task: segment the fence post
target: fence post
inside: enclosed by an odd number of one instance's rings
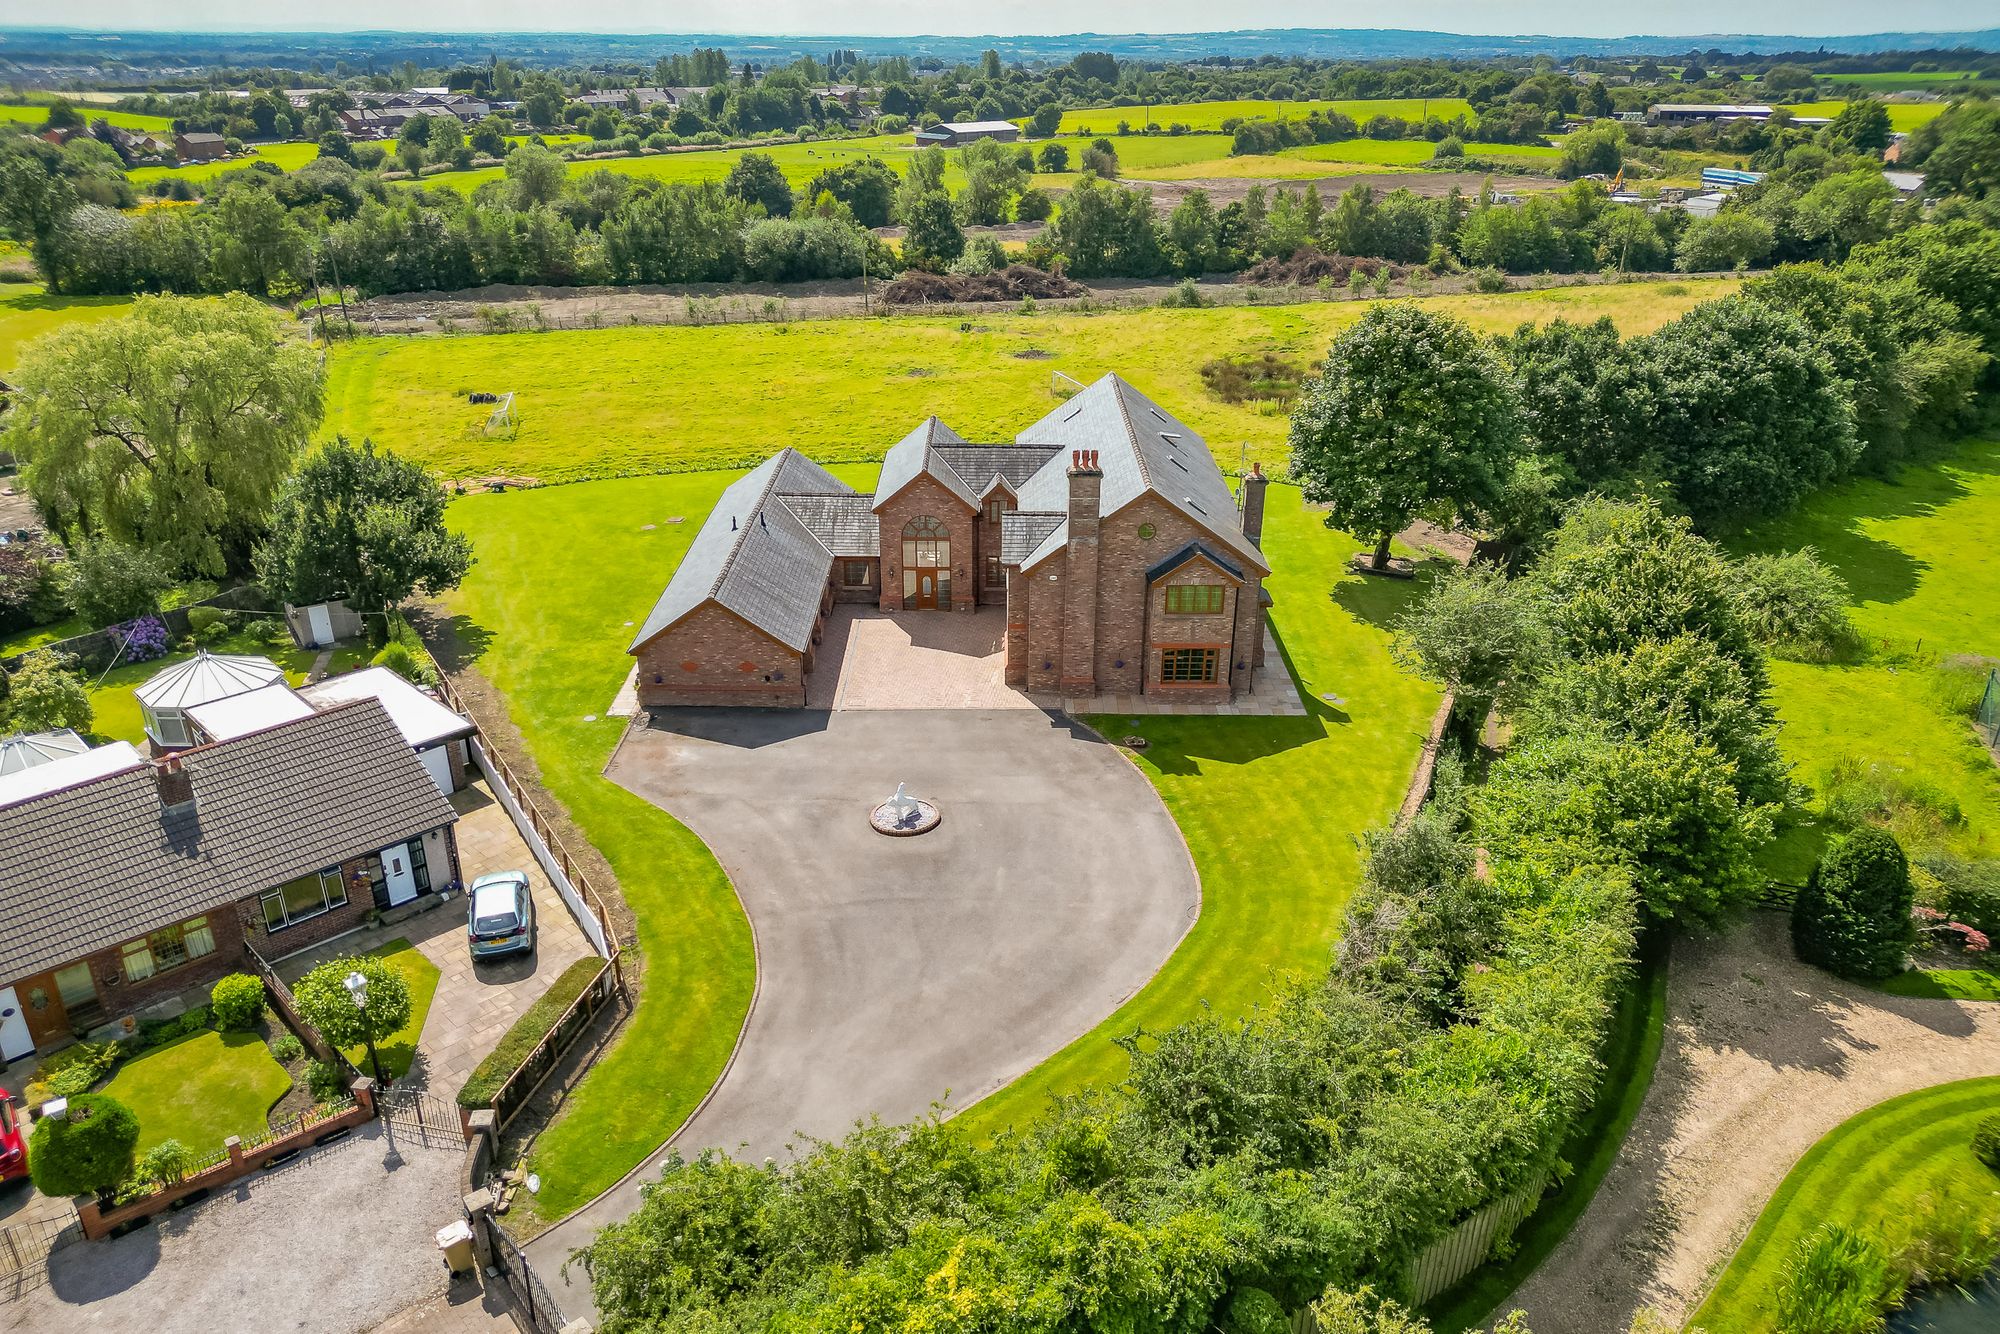
[[[355,1079],[350,1087],[350,1093],[357,1105],[366,1115],[367,1119],[372,1119],[378,1114],[374,1079],[368,1076],[360,1076]]]

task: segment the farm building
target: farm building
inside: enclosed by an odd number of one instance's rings
[[[1727,120],[1767,120],[1773,113],[1772,106],[1757,104],[1655,104],[1649,108],[1647,115],[1649,121],[1660,124],[1688,124]]]
[[[1007,121],[981,121],[977,122],[946,122],[918,131],[915,136],[918,146],[959,146],[981,139],[994,139],[1003,142],[1012,142],[1019,139],[1021,131],[1019,126]]]
[[[206,132],[176,133],[174,144],[177,156],[182,163],[218,160],[227,156],[226,142],[222,135]]]

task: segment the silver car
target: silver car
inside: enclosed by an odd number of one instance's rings
[[[535,906],[527,874],[520,871],[503,871],[480,876],[470,887],[468,899],[468,939],[471,956],[476,960],[534,951],[536,944]]]

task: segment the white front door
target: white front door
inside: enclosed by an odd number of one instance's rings
[[[34,1043],[14,987],[0,988],[0,1061],[11,1061],[30,1054],[34,1049]]]
[[[399,845],[381,853],[388,898],[391,907],[407,902],[417,896],[418,891],[409,856],[407,845]]]
[[[331,644],[334,639],[329,608],[325,603],[312,604],[307,610],[309,632],[313,646],[321,647]]]

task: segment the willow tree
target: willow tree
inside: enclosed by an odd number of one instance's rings
[[[281,338],[279,317],[247,296],[215,298],[140,297],[126,317],[64,329],[29,345],[13,378],[20,392],[0,442],[20,458],[26,489],[61,529],[143,545],[185,571],[219,575],[225,570],[224,533],[260,528],[279,486],[323,415],[322,375],[316,354],[303,343]]]

